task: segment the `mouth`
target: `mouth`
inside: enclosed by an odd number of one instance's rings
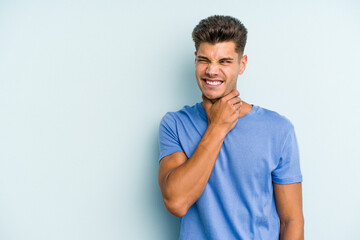
[[[224,81],[219,79],[214,79],[202,78],[203,82],[204,82],[206,87],[214,88],[218,87],[222,85]]]

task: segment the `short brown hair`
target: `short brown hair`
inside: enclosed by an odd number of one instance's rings
[[[230,16],[214,15],[200,21],[198,25],[194,29],[192,33],[192,37],[195,43],[196,52],[198,50],[199,46],[202,42],[207,42],[213,44],[220,42],[230,41],[234,42],[236,46],[235,51],[242,55],[246,44],[247,36],[247,30],[243,24],[239,20],[235,18]]]

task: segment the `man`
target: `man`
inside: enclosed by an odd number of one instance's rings
[[[160,160],[158,180],[165,206],[168,211],[179,218],[181,227],[180,238],[193,240],[210,239],[230,240],[235,239],[280,239],[304,239],[303,231],[302,194],[301,188],[302,176],[300,169],[298,148],[293,125],[288,119],[273,111],[242,101],[237,90],[237,77],[244,72],[247,62],[247,56],[243,54],[247,37],[247,30],[239,20],[229,16],[212,16],[201,21],[195,28],[192,35],[195,43],[195,73],[198,85],[202,93],[203,102],[191,106],[186,106],[178,112],[168,112],[161,121],[159,130]]]

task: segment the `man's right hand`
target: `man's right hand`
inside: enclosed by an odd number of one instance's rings
[[[234,128],[240,116],[240,114],[242,103],[241,99],[238,94],[240,94],[238,90],[234,89],[233,91],[218,100],[213,104],[206,96],[202,95],[203,101],[203,108],[205,109],[208,119],[208,127],[219,128],[225,135],[233,128]]]

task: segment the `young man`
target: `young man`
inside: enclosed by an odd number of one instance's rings
[[[288,119],[273,111],[242,101],[237,90],[237,77],[244,72],[247,62],[247,56],[243,54],[247,36],[247,30],[239,20],[228,16],[212,16],[201,21],[195,28],[192,34],[196,50],[195,54],[196,76],[197,82],[202,94],[203,102],[191,106],[186,106],[178,112],[168,112],[161,121],[159,130],[160,160],[158,180],[164,203],[168,211],[179,218],[181,227],[180,238],[193,240],[210,239],[224,240],[239,239],[286,239],[304,239],[303,227],[304,223],[302,208],[302,193],[301,189],[302,175],[300,169],[298,148],[293,125]]]

